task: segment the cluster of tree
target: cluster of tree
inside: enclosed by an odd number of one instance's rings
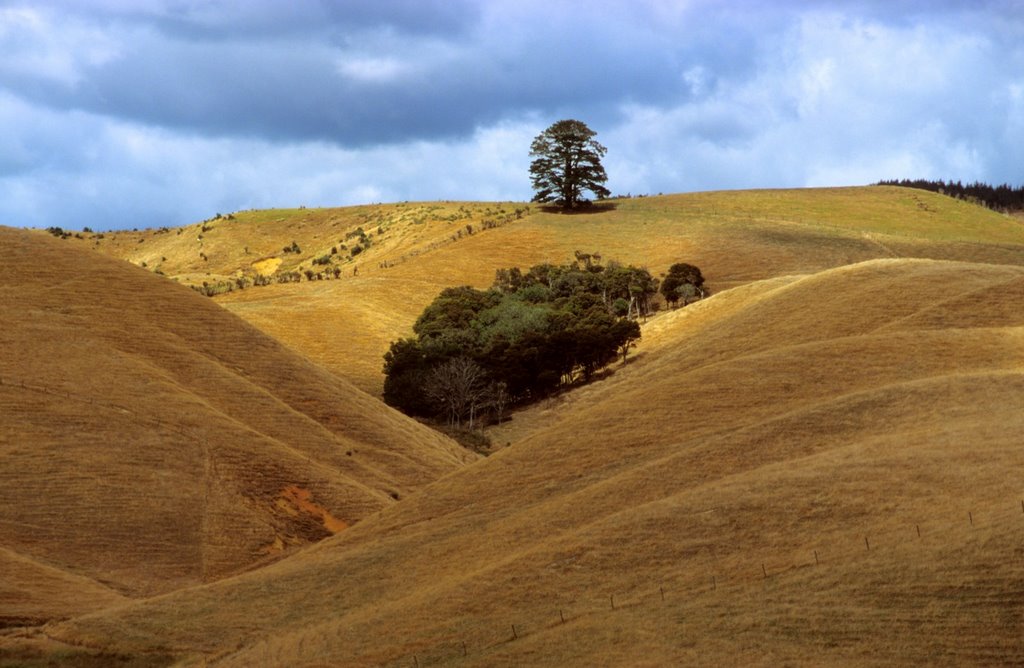
[[[661,292],[667,302],[674,307],[681,301],[684,307],[691,302],[704,298],[706,294],[704,286],[704,279],[698,267],[685,263],[678,263],[672,265],[661,284]]]
[[[630,347],[641,337],[637,320],[652,312],[660,282],[645,269],[613,263],[602,267],[599,254],[577,253],[577,263],[563,265],[539,264],[524,272],[518,268],[500,269],[491,288],[483,291],[466,286],[444,289],[413,324],[414,337],[394,341],[385,355],[384,400],[407,414],[445,419],[456,427],[468,420],[470,426],[486,412],[500,420],[506,406],[531,402],[550,394],[560,387],[591,378],[595,372],[621,356],[624,362]]]
[[[1024,209],[1024,186],[1018,187],[1013,187],[1007,184],[995,186],[980,182],[964,185],[959,181],[925,180],[921,179],[913,180],[895,180],[879,181],[876,185],[886,185],[907,187],[921,189],[944,194],[976,203],[993,209],[1004,210],[1019,210]]]
[[[74,233],[71,231],[66,231],[60,227],[47,227],[46,231],[57,238],[66,239],[73,236],[79,239],[85,238],[79,233]]]
[[[342,275],[342,268],[334,267],[324,271],[316,272],[310,269],[277,272],[271,275],[245,275],[230,279],[213,282],[203,281],[202,285],[190,285],[192,289],[208,297],[212,297],[237,290],[243,290],[250,287],[258,287],[277,284],[323,281],[340,279]],[[162,274],[163,273],[158,267],[154,272]],[[146,267],[146,262],[140,266]]]

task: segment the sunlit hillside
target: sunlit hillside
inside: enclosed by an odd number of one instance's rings
[[[0,228],[0,450],[0,627],[20,621],[45,621],[213,580],[267,562],[352,526],[474,458],[454,443],[408,419],[288,349],[195,292],[135,267],[36,233]]]
[[[755,281],[664,317],[643,356],[577,394],[531,435],[426,487],[331,539],[255,572],[46,627],[49,637],[133,656],[158,650],[212,665],[420,665],[920,665],[1017,664],[1023,662],[1024,486],[1015,472],[1024,467],[1024,311],[1024,267],[887,258],[790,277]]]
[[[586,213],[565,215],[532,205],[509,203],[409,203],[330,209],[307,209],[243,212],[183,228],[85,236],[67,241],[92,247],[193,285],[227,286],[240,278],[300,272],[302,281],[237,290],[216,296],[215,301],[368,392],[380,393],[382,357],[390,340],[406,335],[422,308],[444,287],[465,284],[486,288],[498,267],[571,262],[576,250],[649,268],[656,275],[680,260],[701,266],[713,292],[769,277],[811,272],[876,258],[911,257],[1024,265],[1024,229],[1018,219],[935,193],[896,187],[868,187],[699,193],[613,200]],[[326,280],[307,281],[305,271],[326,276]],[[294,243],[302,252],[283,252]],[[362,251],[350,258],[356,244]]]

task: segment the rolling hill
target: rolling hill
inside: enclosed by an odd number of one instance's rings
[[[87,235],[70,241],[158,271],[189,285],[229,285],[240,277],[273,270],[276,277],[291,272],[339,272],[339,279],[277,284],[223,293],[214,298],[219,304],[371,394],[380,395],[382,356],[391,340],[407,335],[416,317],[442,288],[458,285],[489,286],[497,268],[572,261],[576,249],[648,268],[656,275],[680,260],[701,266],[713,292],[776,276],[812,272],[877,258],[898,257],[941,259],[1024,265],[1024,238],[1019,220],[939,194],[898,187],[866,187],[698,193],[614,200],[585,213],[567,216],[530,205],[510,203],[406,203],[332,209],[302,209],[241,212],[184,228]],[[349,259],[354,244],[366,249]],[[312,264],[317,258],[331,258],[326,265]],[[283,252],[295,244],[301,252]]]
[[[364,520],[430,481],[461,467],[473,458],[449,440],[391,410],[192,291],[123,262],[103,257],[36,233],[0,227],[0,351],[0,554],[4,575],[0,590],[0,620],[4,625],[64,617],[213,580],[273,560]]]
[[[1024,466],[1024,316],[1017,306],[1024,297],[1024,267],[893,258],[754,283],[663,317],[658,344],[608,379],[579,391],[545,424],[509,448],[442,478],[349,530],[266,567],[223,580],[48,626],[47,634],[62,641],[133,655],[156,651],[216,665],[646,665],[715,664],[870,665],[1019,663],[1024,660],[1023,486],[1013,472]]]
[[[440,203],[232,214],[185,230],[131,232],[60,240],[0,228],[6,266],[0,268],[5,323],[1,378],[3,469],[0,565],[19,575],[0,587],[0,604],[11,624],[51,622],[0,634],[0,657],[42,665],[56,655],[73,662],[236,666],[619,665],[980,665],[1024,663],[1024,488],[1020,481],[1024,428],[1024,229],[1018,220],[939,195],[894,187],[676,195],[625,200],[569,217],[515,204]],[[520,412],[490,435],[505,446],[479,460],[352,386],[379,391],[381,354],[443,286],[489,284],[496,267],[568,261],[576,249],[660,270],[679,260],[702,267],[714,296],[649,320],[638,353],[603,379]],[[253,273],[343,267],[337,278],[248,287],[208,299],[105,254],[199,287]],[[342,240],[361,245],[359,254],[312,266]]]

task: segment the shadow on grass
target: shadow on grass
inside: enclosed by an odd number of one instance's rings
[[[0,668],[50,668],[57,666],[76,668],[107,668],[111,666],[122,668],[163,668],[177,662],[180,657],[159,654],[149,655],[129,655],[87,650],[67,649],[55,651],[47,651],[28,648],[0,648]]]
[[[598,214],[613,211],[617,208],[617,202],[601,201],[599,202],[592,202],[582,203],[571,209],[565,209],[560,206],[551,204],[544,204],[540,205],[540,210],[546,213],[570,215],[593,214]]]

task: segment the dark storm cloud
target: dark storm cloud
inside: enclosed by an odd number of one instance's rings
[[[169,35],[190,40],[220,40],[239,37],[254,39],[285,39],[295,34],[306,36],[372,28],[391,28],[401,33],[459,35],[478,19],[478,6],[470,0],[287,0],[91,0],[33,0],[31,6],[112,25],[120,24],[149,26]],[[17,7],[28,4],[17,0],[0,0],[0,7]]]
[[[549,22],[526,26],[468,25],[480,12],[467,8],[437,12],[433,21],[418,20],[430,7],[419,3],[344,4],[321,11],[323,21],[308,20],[317,15],[312,4],[285,21],[273,40],[261,37],[283,4],[255,10],[238,21],[228,21],[228,11],[160,11],[151,26],[141,21],[155,12],[118,15],[109,9],[103,26],[119,26],[110,36],[112,55],[98,62],[80,63],[75,86],[62,79],[42,79],[24,71],[0,74],[0,83],[25,98],[46,107],[81,110],[143,123],[212,135],[257,136],[280,140],[323,140],[349,146],[467,136],[478,126],[534,110],[582,110],[607,118],[623,99],[648,102],[676,99],[688,92],[679,83],[680,49],[644,26],[616,24],[572,12],[549,12]],[[435,36],[423,27],[452,27],[458,16],[455,33]],[[228,34],[221,39],[208,38],[222,29]]]

